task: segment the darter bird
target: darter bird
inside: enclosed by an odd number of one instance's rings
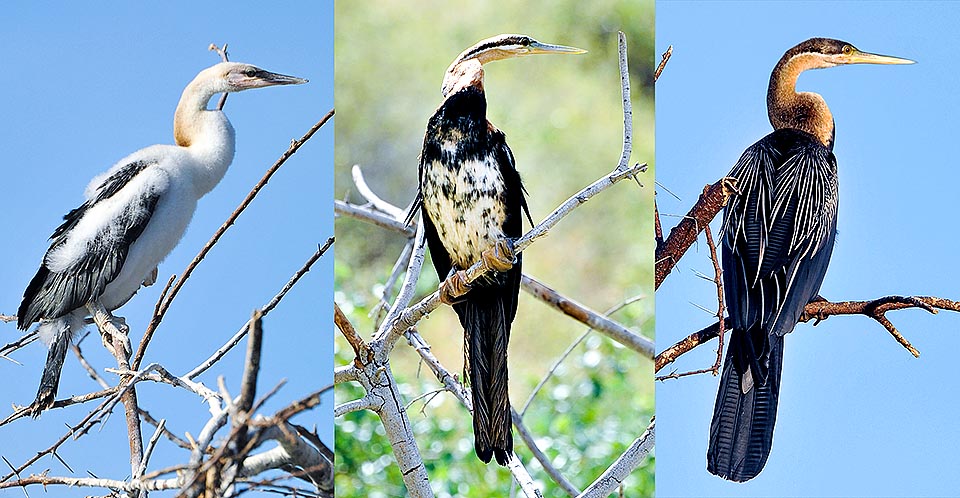
[[[745,151],[728,176],[735,178],[737,192],[726,205],[723,224],[722,265],[725,298],[732,323],[732,331],[714,411],[707,456],[709,473],[740,483],[754,477],[764,468],[771,447],[779,394],[784,336],[795,328],[808,302],[817,297],[833,249],[836,233],[838,197],[837,164],[833,152],[835,132],[833,118],[823,98],[816,93],[795,91],[797,77],[805,70],[849,64],[910,64],[910,60],[861,52],[848,42],[825,38],[812,38],[788,50],[773,70],[767,93],[768,116],[775,130]]]
[[[506,465],[512,453],[512,429],[508,387],[507,350],[512,322],[516,314],[521,275],[521,255],[514,256],[512,241],[522,235],[522,211],[530,218],[520,177],[503,133],[487,120],[482,64],[503,59],[536,54],[577,54],[586,52],[580,49],[541,43],[525,35],[506,34],[483,40],[461,53],[446,70],[442,87],[443,102],[428,122],[419,165],[419,193],[408,216],[408,222],[419,207],[432,260],[441,281],[453,275],[454,288],[469,292],[455,300],[448,297],[464,328],[465,372],[470,381],[474,411],[475,453],[488,464],[493,456],[500,465]],[[458,272],[467,268],[483,258],[497,271],[467,286]]]
[[[130,352],[128,329],[122,318],[113,317],[110,312],[125,304],[143,284],[151,284],[156,277],[157,266],[178,243],[190,221],[199,199],[214,188],[224,175],[235,155],[235,131],[223,111],[207,109],[208,102],[216,94],[278,85],[301,84],[308,80],[269,72],[247,63],[223,62],[201,71],[184,90],[175,113],[174,126],[175,145],[153,145],[131,154],[91,181],[86,190],[83,204],[69,212],[51,237],[51,243],[36,274],[27,287],[18,312],[18,327],[24,331],[37,321],[39,338],[50,348],[36,399],[29,409],[35,417],[53,404],[69,342],[84,325],[86,316],[92,316],[103,334],[103,344],[114,353],[114,337]]]

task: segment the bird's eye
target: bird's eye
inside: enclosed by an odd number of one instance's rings
[[[253,77],[255,76],[257,72],[254,68],[248,68],[244,70],[244,75],[248,77]]]
[[[849,55],[854,53],[855,51],[854,47],[851,45],[844,45],[842,49],[843,54]]]

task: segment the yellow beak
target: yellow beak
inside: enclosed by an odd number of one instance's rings
[[[845,54],[841,56],[842,63],[849,64],[881,64],[885,65],[902,64],[914,64],[915,61],[907,59],[890,56],[876,54],[858,51],[855,51],[850,55]]]

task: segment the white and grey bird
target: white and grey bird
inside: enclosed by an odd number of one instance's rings
[[[37,321],[39,338],[50,348],[36,399],[29,409],[34,416],[53,405],[65,356],[71,339],[84,325],[86,317],[92,316],[104,335],[104,345],[113,351],[113,334],[130,350],[124,321],[109,314],[129,300],[144,283],[152,283],[157,267],[179,242],[193,216],[198,200],[215,187],[225,174],[235,155],[235,131],[223,111],[206,108],[215,94],[279,85],[302,84],[308,80],[269,72],[252,65],[233,62],[223,62],[201,71],[184,90],[175,113],[174,126],[175,145],[154,145],[134,152],[91,181],[86,189],[84,203],[68,213],[51,237],[51,243],[36,274],[27,287],[18,312],[18,327],[24,331]]]

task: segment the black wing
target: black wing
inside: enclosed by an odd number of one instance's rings
[[[723,268],[726,299],[734,329],[759,331],[751,338],[756,352],[768,350],[766,336],[781,336],[793,330],[806,304],[818,294],[832,250],[835,238],[837,214],[837,188],[836,161],[833,153],[806,133],[786,129],[776,131],[747,149],[730,174],[737,179],[737,189],[741,194],[733,197],[726,208],[723,232]]]
[[[149,190],[124,207],[122,213],[108,226],[102,226],[90,242],[85,255],[69,267],[59,271],[52,271],[48,268],[46,255],[37,273],[28,285],[18,312],[18,327],[24,330],[37,320],[58,318],[84,305],[102,293],[105,287],[119,275],[131,244],[140,236],[152,216],[160,197],[160,191]],[[63,222],[53,233],[47,255],[66,243],[72,232],[92,207],[115,195],[145,169],[155,163],[136,161],[121,168],[104,180],[89,200],[66,215]]]
[[[725,215],[722,253],[725,296],[733,326],[710,430],[707,467],[711,473],[739,482],[751,479],[762,470],[770,452],[777,411],[784,336],[793,329],[805,306],[818,292],[828,264],[835,238],[837,207],[836,163],[833,154],[810,135],[794,130],[778,130],[747,149],[730,174],[738,180],[737,187],[740,193],[729,201]]]

